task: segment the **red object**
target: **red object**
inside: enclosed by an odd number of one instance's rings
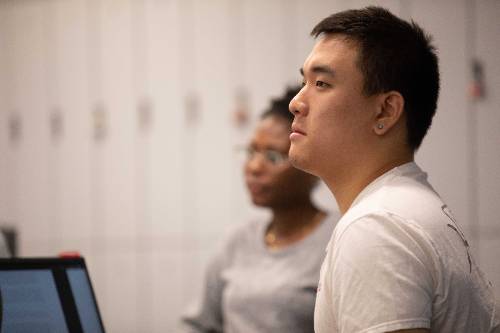
[[[59,253],[59,257],[62,258],[80,258],[82,257],[80,253],[77,251],[66,251]]]
[[[472,79],[469,86],[469,94],[472,99],[477,101],[485,98],[486,91],[485,86],[485,81],[483,64],[477,59],[472,60]]]

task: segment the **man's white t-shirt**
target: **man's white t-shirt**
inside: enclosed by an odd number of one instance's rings
[[[493,332],[493,327],[499,327],[499,314],[495,312],[496,304],[491,286],[473,260],[467,241],[449,210],[427,181],[427,177],[414,162],[393,169],[375,180],[361,192],[338,224],[327,247],[327,254],[321,269],[315,309],[315,333],[351,332],[366,333],[389,332],[402,329],[423,328],[442,333],[472,333]]]

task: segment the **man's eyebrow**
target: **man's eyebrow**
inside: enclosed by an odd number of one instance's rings
[[[335,71],[329,67],[327,66],[317,65],[319,66],[314,66],[311,70],[311,72],[316,73],[326,74],[332,76],[333,76],[335,75]],[[300,72],[302,76],[304,76],[304,72],[303,68],[300,68]]]

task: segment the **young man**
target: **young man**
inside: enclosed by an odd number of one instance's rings
[[[382,8],[370,7],[363,9],[340,12],[321,21],[311,33],[319,39],[302,67],[303,88],[290,103],[290,111],[294,114],[289,155],[293,165],[322,178],[334,195],[343,216],[333,233],[321,271],[315,310],[315,333],[348,332],[439,332],[468,333],[493,332],[499,325],[491,285],[484,278],[470,254],[468,244],[449,210],[426,180],[426,175],[414,162],[414,155],[429,127],[436,108],[439,86],[439,75],[437,58],[429,37],[416,24],[403,21]]]

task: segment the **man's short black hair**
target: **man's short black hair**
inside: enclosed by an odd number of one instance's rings
[[[283,95],[278,98],[272,99],[271,102],[270,107],[262,113],[261,118],[264,119],[270,116],[275,116],[280,117],[287,121],[291,124],[294,118],[293,114],[289,110],[289,104],[292,99],[298,94],[301,89],[301,86],[294,86],[292,87],[288,87]]]
[[[409,146],[414,150],[418,149],[430,126],[436,110],[439,91],[439,76],[438,61],[435,48],[431,43],[431,38],[414,22],[409,23],[395,16],[386,9],[372,6],[361,9],[343,11],[332,15],[324,19],[312,29],[311,35],[317,37],[322,34],[334,34],[353,42],[358,48],[359,56],[357,64],[364,78],[364,94],[369,95],[395,90],[399,92],[404,98],[404,109],[406,113],[408,142]]]

